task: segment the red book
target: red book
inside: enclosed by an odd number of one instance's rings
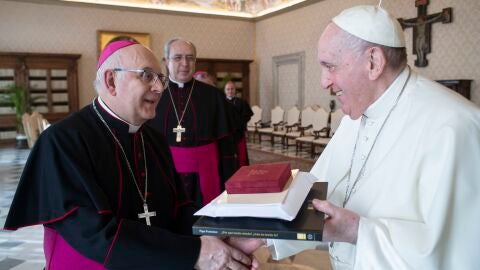
[[[233,175],[229,179],[225,184],[226,189],[228,194],[264,193],[279,192],[283,191],[284,187],[291,175],[291,170],[290,163],[269,163],[267,164],[256,164],[242,167]]]

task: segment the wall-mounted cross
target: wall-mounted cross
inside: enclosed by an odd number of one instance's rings
[[[403,28],[413,27],[413,54],[417,54],[417,58],[415,61],[415,66],[420,67],[424,67],[428,65],[428,60],[426,59],[426,55],[431,52],[431,25],[436,22],[449,23],[452,21],[452,8],[446,8],[441,11],[443,12],[427,15],[427,5],[429,4],[428,0],[415,0],[415,5],[417,8],[417,18],[407,19],[405,20],[400,17],[399,21]]]

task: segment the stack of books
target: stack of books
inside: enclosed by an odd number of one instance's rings
[[[225,187],[228,194],[240,194],[263,193],[282,192],[291,175],[291,170],[290,163],[272,163],[270,164],[259,164],[241,167],[225,184]]]
[[[315,198],[325,200],[327,191],[327,182],[317,182],[316,177],[309,173],[293,170],[281,192],[238,194],[231,194],[224,192],[194,215],[202,215],[192,228],[193,234],[198,235],[230,236],[256,238],[287,239],[313,241],[321,241],[324,222],[324,214],[315,210],[310,202]],[[258,165],[253,168],[258,171]],[[271,167],[269,163],[265,166]]]

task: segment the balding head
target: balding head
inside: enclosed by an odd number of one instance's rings
[[[179,38],[168,40],[164,47],[165,53],[165,59],[170,79],[177,82],[184,83],[188,82],[192,80],[195,69],[196,53],[196,49],[194,45],[190,42]]]

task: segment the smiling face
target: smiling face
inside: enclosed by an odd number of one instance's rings
[[[131,72],[126,71],[124,72],[113,72],[114,89],[109,90],[110,95],[106,97],[108,101],[107,105],[119,116],[126,121],[132,124],[139,125],[150,119],[154,118],[156,113],[155,111],[163,91],[163,84],[158,80],[154,83],[148,83],[141,79],[141,73]],[[118,63],[125,69],[141,69],[150,70],[156,73],[161,73],[161,69],[158,61],[150,50],[140,45],[133,45],[118,51]]]
[[[319,40],[318,47],[318,60],[321,66],[321,87],[334,92],[342,106],[342,111],[353,119],[358,119],[363,113],[375,100],[374,93],[371,89],[371,83],[368,76],[369,66],[368,50],[360,53],[351,48],[348,48],[349,44],[345,41],[347,33],[331,22],[326,28]]]
[[[188,82],[192,79],[195,68],[195,57],[196,57],[194,49],[191,45],[186,42],[182,40],[177,40],[170,44],[170,48],[169,55],[165,58],[168,69],[170,78],[175,81],[184,83]]]

